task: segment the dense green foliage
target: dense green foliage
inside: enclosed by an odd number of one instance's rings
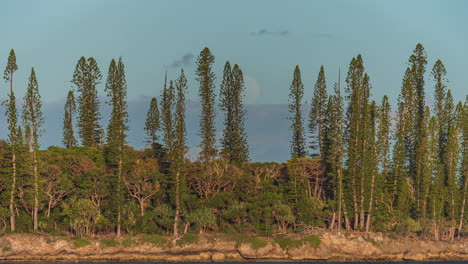
[[[225,112],[223,137],[221,141],[221,155],[233,162],[241,163],[247,161],[249,157],[247,138],[244,127],[245,116],[246,112],[243,105],[243,91],[245,90],[243,74],[239,66],[235,64],[232,70],[229,61],[225,63],[223,80],[220,86],[220,108]]]
[[[452,239],[467,235],[468,161],[468,96],[461,102],[455,103],[447,84],[445,67],[439,59],[430,73],[435,83],[433,109],[426,105],[425,76],[427,60],[424,48],[419,43],[410,58],[403,79],[397,106],[393,110],[386,95],[377,104],[372,98],[371,77],[366,73],[362,56],[357,54],[350,62],[343,96],[341,92],[341,75],[329,95],[326,89],[325,70],[321,67],[315,86],[309,114],[309,134],[304,129],[302,100],[304,89],[299,68],[295,68],[290,89],[291,159],[283,163],[249,162],[247,135],[244,128],[246,113],[243,103],[244,84],[243,73],[238,65],[225,64],[223,80],[220,86],[220,107],[224,115],[224,128],[218,153],[215,129],[216,97],[213,68],[214,57],[208,48],[203,49],[198,59],[196,72],[202,106],[200,123],[201,149],[198,160],[187,159],[186,96],[189,84],[182,68],[177,79],[168,81],[166,75],[159,105],[156,98],[152,97],[145,125],[149,148],[136,150],[126,144],[128,118],[126,97],[127,86],[122,58],[111,61],[105,87],[112,110],[105,138],[98,122],[100,118],[97,88],[101,76],[95,60],[82,57],[77,64],[73,78],[78,94],[78,133],[81,139],[81,146],[75,141],[73,118],[76,112],[73,91],[69,92],[64,110],[63,137],[64,148],[52,146],[44,150],[39,149],[38,139],[41,135],[43,122],[38,82],[33,67],[22,107],[23,123],[18,122],[12,75],[17,69],[14,51],[10,53],[4,77],[10,85],[6,111],[9,132],[7,140],[0,142],[0,196],[0,222],[3,230],[19,232],[37,231],[67,234],[83,237],[97,234],[144,233],[142,241],[160,246],[171,245],[164,235],[172,235],[178,245],[196,243],[199,237],[195,234],[215,231],[227,233],[240,244],[245,243],[255,248],[264,247],[267,242],[257,237],[238,235],[243,234],[266,236],[276,234],[276,242],[283,248],[296,248],[306,244],[317,248],[321,241],[313,234],[294,240],[288,233],[309,232],[315,228],[327,228],[333,230],[378,231],[410,236],[415,235],[436,239]],[[118,245],[130,246],[134,242],[130,239],[125,241],[101,240],[102,244],[110,247]],[[84,246],[90,241],[80,239],[73,241],[76,247]],[[308,158],[307,143],[314,151]]]

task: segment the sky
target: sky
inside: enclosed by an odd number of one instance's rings
[[[448,85],[457,101],[464,99],[468,89],[468,29],[468,1],[392,0],[273,1],[269,0],[207,1],[81,0],[17,1],[0,1],[0,23],[2,30],[0,41],[0,69],[4,69],[10,48],[15,48],[19,69],[15,76],[15,89],[18,98],[24,94],[31,67],[35,67],[44,104],[63,104],[69,89],[75,65],[81,56],[96,58],[104,77],[98,88],[102,97],[108,66],[112,58],[122,57],[126,67],[129,101],[149,103],[150,97],[160,95],[166,69],[170,79],[176,79],[182,66],[189,81],[188,100],[199,102],[197,84],[194,73],[196,57],[204,47],[209,47],[215,57],[214,70],[217,77],[216,83],[219,90],[224,63],[228,60],[233,64],[239,64],[244,73],[246,88],[246,104],[281,105],[288,103],[289,88],[295,65],[300,67],[305,90],[304,103],[309,105],[320,66],[324,65],[329,92],[338,78],[338,71],[345,75],[351,58],[361,53],[372,84],[372,99],[379,101],[386,93],[392,103],[396,102],[409,56],[417,43],[422,43],[427,53],[426,91],[428,104],[432,104],[433,83],[429,73],[435,61],[440,58],[446,66]],[[6,97],[8,84],[0,81],[0,99]]]

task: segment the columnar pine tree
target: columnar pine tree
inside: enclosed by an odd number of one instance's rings
[[[246,111],[244,107],[243,100],[243,93],[245,89],[243,73],[239,66],[235,64],[232,71],[232,80],[233,84],[232,99],[233,125],[233,137],[232,142],[233,148],[231,160],[235,162],[240,163],[247,161],[249,158],[249,151],[247,141],[247,135],[244,126]]]
[[[10,83],[10,90],[7,109],[5,113],[7,117],[9,133],[8,138],[10,144],[11,152],[11,158],[12,172],[11,179],[9,203],[10,223],[10,231],[15,231],[16,227],[15,216],[14,207],[15,209],[15,197],[17,177],[17,160],[16,162],[18,146],[17,129],[17,117],[16,100],[13,89],[13,79],[14,73],[18,68],[16,61],[16,57],[13,48],[10,52],[7,65],[5,69],[3,79],[4,77],[5,81]]]
[[[68,93],[66,102],[64,108],[63,138],[62,141],[63,145],[67,148],[72,148],[76,146],[77,144],[74,134],[73,121],[73,117],[76,112],[76,106],[73,92],[71,89]]]
[[[409,213],[409,206],[411,202],[410,191],[410,186],[408,186],[408,167],[407,158],[410,151],[409,146],[413,143],[411,129],[413,126],[414,114],[415,110],[413,101],[414,95],[414,90],[412,84],[411,71],[408,67],[403,80],[401,92],[398,99],[397,123],[394,135],[395,142],[393,150],[393,166],[389,189],[392,207],[397,209],[404,214]]]
[[[157,100],[154,96],[151,100],[145,123],[145,128],[144,128],[147,134],[147,142],[151,144],[151,146],[153,146],[159,138],[158,133],[160,129],[160,118]]]
[[[80,93],[78,97],[78,108],[79,116],[78,120],[79,134],[83,145],[89,147],[96,147],[100,145],[101,137],[101,132],[99,122],[100,118],[99,105],[99,101],[96,86],[99,84],[102,77],[96,61],[91,57],[87,59],[81,56],[76,66],[72,81],[71,81],[76,87],[78,93]]]
[[[458,196],[458,183],[457,174],[458,168],[459,146],[458,142],[459,138],[459,130],[453,121],[449,126],[449,131],[447,137],[447,143],[446,150],[443,157],[445,162],[446,170],[446,176],[445,183],[447,190],[447,218],[450,224],[450,230],[449,235],[452,241],[453,241],[455,234],[457,212]]]
[[[181,208],[182,193],[186,193],[186,185],[184,175],[185,155],[188,149],[186,142],[186,136],[185,113],[186,109],[185,96],[187,88],[187,81],[182,68],[180,76],[176,81],[175,85],[176,87],[176,101],[174,117],[174,143],[173,150],[174,152],[172,164],[172,169],[175,177],[174,181],[175,185],[175,211],[173,232],[174,237],[178,237],[178,227]]]
[[[328,165],[328,174],[333,177],[333,181],[335,186],[334,197],[336,204],[336,225],[334,220],[330,225],[330,228],[340,230],[342,225],[342,214],[344,205],[343,202],[343,164],[344,148],[343,125],[343,105],[340,87],[340,82],[333,87],[336,94],[329,96],[327,107],[323,121],[323,144],[324,158]],[[346,228],[349,229],[349,224],[347,218],[345,218],[346,224]]]
[[[378,117],[377,124],[378,122],[377,140],[376,144],[378,159],[378,163],[382,177],[382,182],[384,189],[389,182],[389,178],[391,167],[390,152],[391,130],[391,123],[392,119],[391,114],[391,107],[387,96],[384,95],[380,106],[378,110]]]
[[[167,86],[167,72],[166,75],[164,85],[161,96],[161,116],[163,136],[163,141],[170,156],[173,152],[174,131],[173,126],[174,128],[173,120],[175,101],[175,88],[171,80],[169,86]]]
[[[431,181],[429,185],[426,189],[427,193],[424,193],[421,217],[433,220],[432,221],[432,232],[435,238],[438,239],[438,223],[441,216],[441,212],[444,198],[443,174],[437,173],[440,166],[440,159],[438,153],[438,143],[439,139],[438,132],[438,120],[434,115],[430,119],[428,127],[428,148],[427,148],[429,159],[429,165],[427,168],[427,174],[431,176]],[[425,200],[426,206],[424,203]]]
[[[241,162],[248,160],[248,153],[247,138],[244,127],[245,111],[243,104],[243,93],[245,89],[242,70],[236,63],[232,69],[228,60],[225,65],[223,79],[220,91],[220,109],[225,112],[225,115],[223,137],[221,141],[222,150],[221,151],[230,161]]]
[[[311,138],[316,139],[312,141],[311,148],[313,150],[318,150],[318,154],[323,157],[324,154],[323,149],[323,124],[326,111],[327,92],[325,74],[323,64],[320,69],[316,83],[314,89],[314,93],[311,102],[311,109],[309,115],[309,133],[311,134]]]
[[[348,170],[347,179],[348,186],[345,188],[351,195],[351,202],[350,206],[353,210],[354,216],[353,227],[355,229],[364,227],[364,177],[362,159],[362,153],[364,145],[364,135],[366,128],[368,113],[368,101],[370,90],[369,78],[364,71],[364,67],[361,54],[351,60],[346,81],[347,85],[346,89],[347,99],[349,103],[346,114],[347,122],[346,136],[348,149],[346,162]]]
[[[30,132],[30,138],[28,138],[28,142],[29,150],[32,152],[33,180],[34,191],[33,196],[34,203],[33,208],[33,227],[34,231],[38,231],[38,221],[39,199],[39,184],[40,182],[38,170],[38,161],[37,154],[39,147],[38,139],[42,132],[41,127],[43,123],[42,110],[41,111],[42,106],[41,99],[38,88],[38,84],[34,68],[32,68],[27,90],[23,104],[23,121],[25,126]]]
[[[200,146],[201,150],[200,155],[200,160],[210,163],[217,154],[217,150],[215,146],[216,139],[215,120],[215,83],[214,85],[215,76],[212,70],[212,65],[214,62],[214,57],[206,46],[201,52],[197,60],[197,68],[196,72],[197,78],[196,78],[199,83],[199,95],[201,100],[202,108],[200,123],[200,135],[202,139]]]
[[[126,140],[126,135],[128,118],[126,96],[127,98],[127,87],[125,75],[125,67],[120,56],[118,63],[113,59],[109,67],[109,72],[106,86],[106,90],[108,94],[112,108],[111,116],[108,127],[107,139],[109,147],[109,160],[111,164],[115,169],[116,176],[114,181],[115,191],[115,197],[114,202],[116,202],[117,220],[116,232],[117,236],[121,236],[121,225],[122,203],[124,202],[123,187],[123,153]]]
[[[378,158],[376,148],[376,131],[377,109],[376,105],[374,101],[369,104],[367,123],[367,128],[365,132],[365,138],[363,156],[363,160],[365,171],[364,171],[366,180],[365,184],[365,188],[368,197],[366,197],[367,202],[364,210],[367,210],[367,216],[365,222],[365,229],[367,233],[370,228],[372,214],[377,204],[376,199],[381,195],[382,191],[380,183],[383,178],[379,177],[377,166]]]
[[[291,147],[291,158],[301,158],[307,155],[305,147],[305,140],[303,123],[302,112],[301,105],[302,107],[302,99],[304,91],[303,84],[301,78],[301,73],[298,65],[296,65],[293,76],[293,79],[290,87],[289,102],[289,111],[292,116],[288,118],[292,121],[290,128],[292,132]]]
[[[409,168],[410,178],[416,188],[421,180],[424,161],[423,162],[424,157],[418,154],[423,152],[426,146],[423,143],[425,135],[424,129],[421,126],[424,118],[425,104],[424,74],[426,70],[427,58],[424,47],[418,42],[409,60],[409,64],[411,71],[412,86],[413,86],[415,95],[413,99],[414,105],[414,116],[410,138],[413,140],[409,146]],[[418,204],[416,200],[416,204],[411,206],[418,208]],[[417,213],[414,217],[420,217]],[[416,210],[417,212],[421,210]]]
[[[220,88],[220,109],[225,112],[224,123],[223,137],[221,141],[221,154],[225,156],[230,159],[234,147],[233,144],[235,144],[234,137],[234,128],[233,93],[233,84],[232,71],[231,66],[229,61],[227,61],[224,66],[223,79]]]
[[[429,107],[426,106],[424,117],[421,121],[419,131],[419,139],[416,143],[416,152],[418,163],[416,164],[415,171],[416,176],[413,184],[415,204],[416,204],[412,217],[417,219],[421,217],[426,215],[427,198],[426,194],[430,185],[432,177],[431,164],[429,163],[431,159],[429,148],[430,140],[429,129],[431,116],[430,112]]]

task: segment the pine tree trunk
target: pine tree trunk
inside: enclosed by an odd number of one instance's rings
[[[37,152],[36,147],[35,145],[33,152],[34,180],[34,201],[33,220],[33,227],[34,231],[38,231],[38,209],[39,203],[38,198],[39,193],[38,178],[38,171]]]
[[[319,149],[319,153],[322,158],[323,158],[322,143],[322,123],[320,122],[317,123],[318,127],[318,133]]]
[[[16,172],[17,174],[16,167],[16,155],[15,151],[16,141],[16,134],[15,136],[15,142],[12,142],[13,147],[12,156],[12,170],[13,168],[12,177],[12,182],[10,194],[10,200],[9,204],[10,214],[10,230],[11,232],[15,231],[16,227],[15,217],[14,206],[14,202],[16,186]],[[13,74],[10,74],[10,94],[14,93],[13,92]]]
[[[460,220],[458,230],[458,237],[460,237],[462,230],[463,226],[465,209],[466,203],[466,199],[468,184],[467,186],[468,180],[467,178],[464,183],[463,191],[463,195],[461,207],[460,216]]]
[[[338,170],[338,210],[337,227],[338,232],[341,228],[341,220],[342,202],[342,172],[340,167]]]
[[[13,169],[12,178],[12,184],[10,194],[10,200],[9,204],[10,214],[10,230],[11,232],[15,231],[16,227],[15,222],[14,201],[16,185],[16,155],[14,151],[13,150],[12,159],[12,165]]]
[[[373,201],[374,197],[373,198],[374,193],[375,177],[375,171],[372,175],[371,185],[371,189],[369,203],[368,213],[366,221],[366,225],[365,229],[367,233],[368,232],[370,227],[371,212],[372,212],[373,205]]]
[[[180,208],[180,192],[179,179],[180,175],[179,168],[177,169],[176,178],[176,184],[175,203],[176,208],[175,212],[174,221],[173,235],[176,239],[178,236],[178,227]]]
[[[329,228],[330,230],[334,230],[335,228],[335,222],[336,212],[333,212],[331,222],[330,220]]]
[[[122,171],[122,147],[120,143],[119,144],[119,154],[118,173],[117,191],[118,199],[118,206],[117,225],[117,229],[116,234],[119,238],[121,235],[121,203],[123,202],[121,199],[121,191]]]

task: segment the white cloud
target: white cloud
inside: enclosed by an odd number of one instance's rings
[[[245,85],[246,89],[245,99],[245,103],[249,104],[253,104],[257,102],[257,98],[260,96],[261,92],[261,88],[256,80],[252,77],[246,75],[244,78]]]

